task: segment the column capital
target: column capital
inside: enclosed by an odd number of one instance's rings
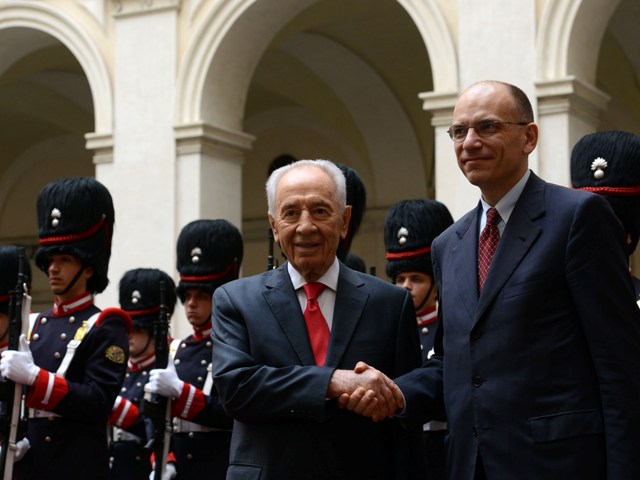
[[[197,123],[179,125],[174,127],[178,155],[198,153],[205,154],[230,156],[243,158],[245,152],[250,150],[255,137],[246,133],[215,126],[199,122]]]
[[[453,117],[453,110],[459,94],[458,92],[423,92],[418,95],[423,102],[422,106],[423,110],[428,111],[432,113],[431,125],[435,127],[448,127],[451,125]]]
[[[591,124],[596,125],[600,117],[611,97],[599,89],[573,76],[558,79],[539,81],[535,84],[538,101],[538,111],[540,116],[552,114],[569,113],[581,118]]]
[[[181,4],[181,0],[113,0],[113,15],[115,18],[146,14],[151,12],[155,13],[159,11],[170,10],[179,10]]]
[[[86,143],[85,144],[86,149],[93,152],[93,164],[102,164],[113,163],[113,150],[114,144],[113,133],[99,133],[92,132],[85,134]]]

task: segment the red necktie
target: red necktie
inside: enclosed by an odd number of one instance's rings
[[[307,303],[304,315],[310,342],[317,365],[324,366],[328,347],[330,332],[326,321],[318,305],[317,298],[325,288],[324,284],[317,282],[312,282],[303,285],[307,298]]]
[[[497,224],[500,220],[499,214],[495,208],[492,207],[487,210],[486,217],[486,224],[479,238],[478,257],[478,280],[479,290],[482,291],[483,286],[496,249],[499,242],[500,236]]]

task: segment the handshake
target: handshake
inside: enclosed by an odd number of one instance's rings
[[[345,408],[356,413],[370,418],[376,422],[392,417],[404,408],[404,397],[397,385],[383,373],[363,362],[359,362],[353,370],[335,370],[328,387],[327,396],[331,399],[337,399],[339,408]]]

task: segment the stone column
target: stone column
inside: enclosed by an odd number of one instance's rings
[[[539,149],[539,175],[547,181],[570,187],[570,156],[572,148],[579,139],[586,134],[596,132],[602,114],[609,99],[607,94],[588,84],[572,76],[564,78],[537,82],[536,86],[538,101],[538,121],[540,133]]]
[[[176,195],[175,142],[173,126],[177,49],[178,0],[162,0],[154,2],[142,2],[135,0],[119,0],[115,5],[113,84],[114,98],[114,130],[112,139],[107,135],[87,135],[88,147],[95,149],[96,178],[108,187],[113,197],[116,212],[112,252],[109,271],[110,285],[104,293],[96,298],[98,305],[102,307],[118,305],[118,283],[124,272],[132,268],[147,267],[159,268],[174,276],[175,268]]]
[[[177,194],[176,203],[177,232],[190,221],[201,218],[217,219],[222,218],[228,220],[241,230],[242,226],[242,166],[245,152],[250,149],[254,137],[244,133],[204,124],[176,125],[177,156],[176,181]]]

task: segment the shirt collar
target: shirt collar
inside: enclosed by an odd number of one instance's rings
[[[128,368],[133,372],[139,371],[144,369],[154,364],[155,364],[156,358],[155,352],[143,357],[130,357],[128,361]]]
[[[512,213],[515,206],[530,176],[531,171],[528,168],[527,170],[520,180],[516,183],[513,188],[499,200],[495,206],[494,206],[500,215],[501,221],[498,225],[501,234]],[[482,232],[486,222],[486,213],[488,209],[492,207],[481,197],[480,201],[483,209],[480,228]]]
[[[67,302],[62,303],[58,303],[54,302],[53,310],[54,314],[58,317],[63,317],[75,312],[83,310],[93,304],[93,296],[90,292],[86,292],[80,296],[73,299]]]
[[[437,304],[434,305],[427,309],[416,313],[416,319],[418,327],[437,321]]]
[[[337,289],[338,280],[340,268],[340,264],[336,256],[334,261],[327,271],[317,281],[323,284],[335,292]],[[287,267],[294,289],[297,290],[307,283],[308,283],[296,269],[292,266],[290,262],[287,262]]]
[[[211,336],[212,330],[212,326],[211,319],[199,327],[193,327],[193,337],[195,341],[200,341]]]

